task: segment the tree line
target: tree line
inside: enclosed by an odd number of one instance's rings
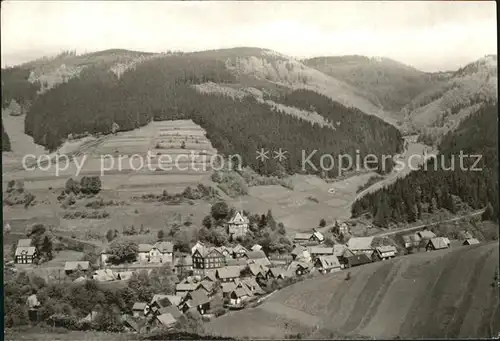
[[[439,147],[440,153],[437,159],[431,158],[427,164],[427,170],[423,169],[410,173],[407,177],[398,180],[390,186],[364,196],[353,204],[352,215],[356,217],[368,213],[373,216],[375,225],[386,226],[390,223],[413,222],[420,218],[424,212],[431,213],[441,208],[456,213],[461,204],[466,204],[474,209],[488,207],[488,214],[485,218],[497,221],[499,215],[498,182],[498,147],[497,143],[498,133],[497,123],[498,103],[486,103],[477,112],[461,122],[456,131],[448,133],[443,139]],[[461,170],[459,158],[460,150],[465,155],[481,155],[481,160],[475,165],[476,157],[463,157],[463,165],[465,170]],[[473,166],[482,171],[472,171]],[[453,162],[454,170],[448,170]]]

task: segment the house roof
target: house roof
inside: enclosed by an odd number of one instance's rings
[[[293,261],[290,265],[289,264],[288,271],[293,271],[300,267],[300,268],[307,269],[305,270],[311,269],[312,265],[311,263],[299,261]]]
[[[380,246],[375,248],[380,253],[393,252],[397,252],[397,250],[395,246]]]
[[[173,245],[171,242],[167,241],[161,241],[163,242],[158,242],[153,246],[162,252],[163,253],[172,253],[173,251]],[[145,243],[144,245],[146,245]]]
[[[165,314],[167,313],[172,315],[175,319],[179,319],[182,315],[182,312],[178,309],[176,305],[169,305],[171,306],[167,306],[163,307],[158,311],[160,315]]]
[[[132,271],[125,271],[117,273],[117,278],[118,276],[120,280],[126,280],[130,278],[134,272]]]
[[[294,237],[294,240],[309,240],[311,238],[312,234],[313,233],[296,233]]]
[[[347,246],[342,244],[335,244],[333,247],[333,255],[337,256],[338,257],[343,256],[346,250],[347,250]]]
[[[245,289],[241,288],[237,288],[231,292],[231,296],[234,296],[238,298],[246,296],[248,296],[248,292]]]
[[[236,258],[238,259],[231,258],[227,258],[226,261],[227,266],[238,266],[243,268],[244,267],[248,264],[247,263],[246,259]]]
[[[313,236],[317,238],[319,241],[323,241],[324,239],[324,238],[323,234],[317,231],[313,233]]]
[[[229,293],[236,289],[236,284],[233,282],[226,282],[221,284],[223,294],[224,293]]]
[[[193,283],[180,283],[176,285],[176,291],[192,291],[196,290],[197,286],[197,284]]]
[[[448,247],[449,245],[449,240],[446,239],[448,238],[441,237],[437,237],[429,240],[429,242],[433,247],[435,249],[443,249]]]
[[[206,257],[212,254],[216,254],[219,257],[224,257],[224,255],[215,247],[205,247],[195,250],[195,252],[193,254],[194,257],[197,253],[198,254],[203,257]]]
[[[209,292],[212,291],[215,284],[215,283],[209,280],[205,279],[198,283],[196,290],[200,289],[200,287],[204,289],[204,290]]]
[[[257,251],[251,251],[246,253],[246,257],[249,259],[258,259],[267,258],[266,254],[261,250]]]
[[[149,244],[138,244],[138,252],[147,252],[151,251],[151,250],[153,247],[153,245]]]
[[[19,247],[30,247],[31,245],[32,240],[30,239],[19,239],[17,245]]]
[[[247,264],[257,264],[261,266],[262,267],[267,267],[271,266],[271,263],[269,259],[267,258],[261,258],[257,259],[249,259],[247,260]]]
[[[249,288],[249,289],[254,290],[260,287],[255,279],[256,278],[245,278],[244,280],[243,278],[241,282]]]
[[[424,231],[419,231],[418,234],[423,240],[423,238],[430,239],[435,238],[436,236],[432,231],[426,230],[422,230]]]
[[[115,275],[111,269],[99,269],[95,271],[92,277],[94,279],[100,281],[110,281],[115,280],[116,276]]]
[[[87,280],[88,279],[84,276],[79,276],[81,277],[76,278],[73,282],[77,283],[82,282]]]
[[[123,323],[126,324],[134,330],[134,331],[138,332],[140,329],[139,325],[138,324],[133,318],[134,317],[129,316],[125,316],[123,319]]]
[[[253,276],[257,276],[258,274],[264,270],[263,268],[260,264],[252,263],[247,265],[249,266],[248,267]]]
[[[147,305],[147,303],[145,302],[135,302],[132,308],[132,310],[141,310],[141,311],[145,309]]]
[[[414,233],[410,234],[404,235],[402,237],[404,242],[407,243],[411,243],[420,242],[421,238],[418,234]]]
[[[473,235],[468,231],[464,231],[463,233],[462,231],[462,237],[467,240],[468,239],[473,239]]]
[[[176,323],[177,321],[173,316],[171,313],[166,313],[159,315],[156,317],[159,322],[165,326],[170,326]]]
[[[248,249],[247,249],[240,244],[238,244],[232,248],[233,250],[233,252],[240,253],[247,253],[248,251]]]
[[[312,255],[317,254],[329,254],[333,255],[334,253],[333,247],[323,247],[313,246],[307,248],[308,252]]]
[[[192,307],[204,304],[210,301],[210,298],[209,298],[204,290],[198,290],[191,292],[188,294],[190,298],[190,302],[191,301],[189,305]]]
[[[371,262],[370,258],[365,254],[362,253],[362,254],[350,256],[348,257],[347,258],[348,263],[352,266],[366,264]]]
[[[262,246],[258,244],[254,244],[251,249],[253,251],[258,251],[262,249]]]
[[[365,250],[372,249],[371,244],[373,240],[374,237],[352,237],[354,238],[350,238],[347,244],[347,247],[352,250]]]
[[[470,238],[468,239],[463,243],[470,245],[478,244],[480,243],[478,239],[474,238]]]
[[[277,277],[285,271],[284,269],[276,267],[273,267],[268,270],[269,273],[270,271],[273,277]]]
[[[213,281],[213,282],[217,280],[216,274],[216,270],[212,269],[208,270],[206,270],[205,275],[203,279],[207,279]]]
[[[340,268],[340,264],[338,259],[336,256],[332,255],[327,255],[329,256],[319,256],[316,262],[319,262],[324,269]]]
[[[217,272],[217,276],[222,279],[233,278],[238,278],[240,275],[240,267],[238,266],[225,266],[227,267],[223,267],[216,270]]]
[[[36,248],[32,246],[28,247],[17,247],[15,252],[15,256],[20,256],[24,254],[28,255],[29,256],[33,256],[36,252]]]
[[[241,212],[236,212],[234,216],[227,222],[230,224],[242,224],[249,223],[249,219]]]
[[[292,250],[291,254],[293,255],[297,255],[296,256],[300,254],[306,250],[307,250],[306,248],[300,245],[298,245]]]
[[[68,261],[70,262],[66,262],[65,265],[64,270],[67,271],[77,270],[79,266],[82,270],[87,270],[90,266],[89,261]]]

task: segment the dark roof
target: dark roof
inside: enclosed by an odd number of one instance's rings
[[[473,238],[469,238],[471,239],[467,239],[464,243],[464,245],[471,245],[477,244],[481,243],[477,240],[479,239]]]
[[[132,310],[144,310],[147,304],[146,302],[135,302],[132,308]]]
[[[365,254],[358,254],[360,255],[356,255],[348,257],[347,258],[348,263],[352,266],[360,265],[364,264],[369,263],[371,262],[370,258]]]
[[[203,290],[198,290],[191,292],[188,294],[191,299],[190,305],[191,307],[201,305],[206,303],[210,301],[210,300],[205,291]]]
[[[171,306],[164,307],[159,310],[159,314],[161,315],[162,314],[168,313],[172,315],[175,319],[179,319],[182,315],[182,312],[174,305],[169,305]]]

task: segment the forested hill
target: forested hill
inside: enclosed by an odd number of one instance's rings
[[[189,55],[169,55],[145,61],[127,70],[118,76],[107,67],[98,65],[88,67],[81,71],[79,75],[37,97],[27,114],[24,130],[37,142],[51,149],[58,147],[68,134],[95,133],[110,133],[114,121],[123,130],[130,130],[146,124],[152,120],[191,119],[205,129],[214,147],[227,156],[237,153],[242,156],[244,163],[264,174],[294,173],[301,172],[303,150],[308,154],[314,150],[319,150],[311,161],[319,166],[319,157],[324,153],[337,154],[359,151],[361,156],[371,153],[376,155],[397,153],[401,149],[402,141],[398,130],[375,116],[368,115],[356,109],[346,107],[312,91],[302,90],[289,91],[287,95],[273,98],[277,102],[302,108],[313,108],[336,128],[321,126],[280,112],[269,105],[258,101],[250,96],[237,100],[220,94],[203,94],[194,89],[192,85],[210,82],[229,85],[238,85],[239,78],[227,68],[226,63],[206,56],[193,54]],[[256,151],[262,148],[277,150],[281,148],[287,151],[287,160],[280,164],[271,157],[263,163],[256,160]],[[328,175],[334,176],[338,173],[334,167]]]
[[[427,170],[423,169],[410,173],[406,178],[400,179],[392,185],[388,187],[367,195],[355,202],[352,208],[352,215],[356,217],[368,212],[373,215],[375,224],[386,227],[389,222],[412,222],[419,218],[423,211],[431,213],[436,209],[443,208],[455,213],[461,201],[476,209],[487,207],[492,219],[498,220],[499,213],[498,168],[498,103],[485,103],[483,107],[463,121],[455,132],[449,133],[443,140],[439,147],[441,151],[436,164],[433,159],[429,160]],[[475,165],[476,157],[465,158],[463,163],[466,170],[461,170],[459,156],[462,150],[464,155],[482,155],[481,160]],[[447,170],[454,160],[455,170]],[[481,171],[471,171],[472,166],[482,169]],[[441,155],[445,162],[441,162]]]

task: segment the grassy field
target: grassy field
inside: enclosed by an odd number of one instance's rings
[[[351,269],[351,280],[345,281],[346,271],[303,281],[278,292],[257,308],[231,314],[217,319],[206,326],[211,333],[225,336],[259,338],[265,333],[278,337],[285,337],[301,331],[305,333],[314,325],[314,329],[323,334],[371,336],[377,338],[458,338],[491,337],[496,336],[500,330],[498,289],[492,286],[495,271],[498,267],[498,242],[472,246],[458,246],[452,249],[398,257],[389,261],[379,262]],[[280,325],[274,323],[278,316],[287,320]],[[315,337],[314,331],[308,336]]]

